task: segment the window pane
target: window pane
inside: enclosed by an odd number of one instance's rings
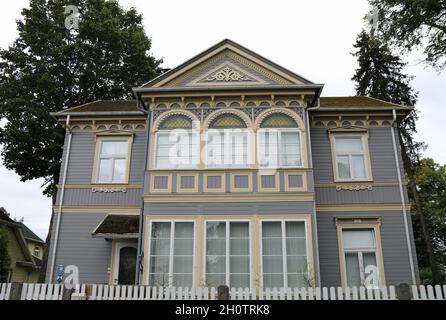
[[[312,285],[312,284],[308,278],[307,274],[297,273],[299,274],[293,273],[288,273],[287,275],[288,283],[288,287],[291,288],[307,288]]]
[[[275,287],[279,288],[284,286],[283,281],[283,260],[282,239],[281,222],[262,222],[262,247],[263,277],[263,284],[265,288],[267,287],[271,288]]]
[[[366,179],[367,176],[366,173],[365,165],[364,156],[352,156],[353,174],[355,179]]]
[[[225,159],[225,163],[230,166],[236,166],[245,167],[248,162],[248,133],[246,132],[232,131],[228,131],[229,139],[230,145],[225,147],[224,151],[227,156]]]
[[[111,182],[112,180],[112,164],[113,160],[111,159],[101,159],[99,164],[98,181],[99,182]]]
[[[300,136],[298,132],[281,132],[281,151],[280,149],[281,157],[281,164],[284,166],[300,166],[301,164],[300,140]]]
[[[347,281],[347,285],[350,287],[358,287],[362,285],[361,281],[358,254],[356,253],[346,253],[345,256],[346,265]]]
[[[260,166],[265,167],[278,167],[278,132],[274,130],[268,131],[259,131],[259,160]]]
[[[299,274],[307,275],[307,262],[306,255],[304,256],[293,256],[289,255],[291,256],[287,256],[287,269],[288,273]]]
[[[114,163],[114,167],[113,182],[124,182],[125,180],[126,172],[126,168],[127,160],[125,159],[115,159]]]
[[[344,249],[366,249],[375,248],[375,238],[373,230],[343,230],[342,234],[343,238],[343,243]]]
[[[211,286],[217,286],[226,284],[226,222],[207,222],[206,225],[206,285]]]
[[[362,139],[363,138],[357,137],[353,137],[349,138],[345,137],[337,137],[335,138],[336,144],[336,154],[344,154],[361,153],[363,152]]]
[[[150,284],[156,286],[169,286],[171,283],[169,263],[170,263],[170,236],[171,224],[168,222],[153,222],[152,225],[151,237],[150,268]]]
[[[216,167],[223,166],[224,162],[224,154],[223,150],[224,144],[224,131],[209,131],[207,135],[206,147],[207,153],[207,161],[206,165],[212,167]]]
[[[337,156],[337,165],[338,175],[340,179],[349,179],[351,178],[350,174],[350,170],[349,157],[347,156]]]
[[[118,155],[127,155],[128,151],[128,141],[102,141],[101,152],[101,156]]]
[[[250,283],[249,274],[231,274],[230,277],[230,287],[233,288],[248,288],[250,287]]]
[[[173,264],[173,286],[191,287],[193,285],[192,281],[193,277],[193,250],[194,228],[194,224],[191,222],[175,222],[174,241]]]
[[[364,271],[365,280],[366,284],[371,284],[376,286],[379,285],[379,276],[377,267],[376,256],[375,252],[364,252],[362,253],[363,257]]]
[[[263,279],[263,287],[266,288],[280,288],[284,287],[283,282],[283,274],[265,274],[264,272]]]
[[[298,237],[305,238],[305,223],[302,221],[287,221],[286,224],[286,236],[287,238],[294,237]]]

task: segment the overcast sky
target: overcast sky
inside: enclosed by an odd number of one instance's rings
[[[135,6],[144,16],[144,21],[147,33],[152,39],[152,52],[158,58],[163,57],[165,67],[172,68],[225,38],[229,38],[287,68],[315,82],[325,84],[323,96],[354,95],[354,86],[350,80],[356,67],[356,60],[351,55],[356,36],[364,25],[363,18],[369,8],[366,0],[261,1],[257,0],[250,1],[244,0],[209,1],[181,0],[175,1],[119,0],[124,7]],[[444,141],[446,109],[443,103],[446,102],[446,71],[440,75],[430,68],[425,68],[415,57],[406,57],[409,63],[407,72],[416,76],[412,86],[420,93],[418,107],[421,113],[418,125],[419,133],[417,138],[428,143],[429,147],[425,155],[434,158],[438,163],[446,164],[446,150]],[[46,237],[51,211],[51,201],[41,195],[41,181],[22,183],[16,174],[0,165],[0,205],[6,208],[13,218],[25,217],[25,223],[41,237]],[[28,0],[16,0],[3,3],[0,13],[0,47],[5,48],[13,42],[17,35],[15,20],[20,18],[21,9],[28,5]]]

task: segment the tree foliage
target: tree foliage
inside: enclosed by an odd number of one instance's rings
[[[439,70],[444,70],[446,67],[446,0],[369,0],[370,4],[379,9],[380,15],[380,26],[385,36],[385,40],[399,48],[410,52],[417,48],[423,48],[426,62]]]
[[[359,34],[355,45],[356,51],[353,55],[357,57],[359,65],[352,79],[356,84],[357,95],[365,95],[402,105],[415,106],[417,99],[417,93],[410,87],[411,76],[404,74],[403,69],[406,64],[393,52],[383,38],[381,30],[373,30],[371,35],[363,31]],[[441,277],[433,247],[434,239],[430,231],[430,227],[426,220],[426,213],[422,203],[423,199],[419,195],[415,179],[414,168],[418,166],[422,151],[425,147],[424,143],[415,141],[417,113],[414,108],[403,120],[398,122],[399,139],[404,167],[409,184],[410,196],[414,204],[414,220],[418,221],[416,232],[422,236],[418,242],[417,251],[426,252],[427,259],[422,259],[420,266],[425,269],[430,268],[432,283],[437,283],[441,282]]]
[[[160,73],[160,62],[150,54],[151,40],[145,33],[141,16],[134,8],[124,9],[115,1],[97,0],[30,0],[29,8],[22,10],[22,19],[17,21],[18,37],[10,47],[0,51],[0,119],[7,119],[5,128],[0,129],[0,142],[3,146],[2,155],[4,165],[18,174],[23,181],[39,178],[44,178],[47,183],[44,193],[54,197],[55,187],[59,177],[60,162],[65,131],[49,114],[67,107],[72,107],[100,99],[124,99],[132,97],[132,88],[151,79]],[[65,5],[77,5],[80,13],[79,30],[70,30],[65,27],[66,16],[64,11]]]
[[[8,278],[10,269],[11,260],[8,248],[9,241],[8,232],[5,226],[4,225],[0,225],[0,283],[4,283],[8,282]],[[6,210],[2,207],[0,207],[0,213],[4,214],[8,214]]]
[[[422,209],[425,214],[427,224],[432,236],[433,251],[437,261],[443,274],[443,282],[446,272],[446,165],[441,166],[436,163],[430,158],[426,158],[421,160],[414,170],[415,183],[418,189],[418,193],[422,204]],[[417,216],[413,217],[415,239],[417,248],[417,255],[421,269],[421,273],[424,277],[426,283],[432,283],[432,275],[428,267],[429,263],[429,258],[425,249],[423,236],[421,232],[420,222]]]

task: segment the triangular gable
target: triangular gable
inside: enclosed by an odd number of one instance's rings
[[[259,85],[293,85],[312,84],[312,82],[237,44],[229,40],[225,40],[221,42],[184,63],[149,82],[142,86],[143,88],[154,87],[185,87],[230,86],[250,85],[254,86]]]

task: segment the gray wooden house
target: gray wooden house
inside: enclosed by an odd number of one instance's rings
[[[139,284],[160,286],[193,287],[227,285],[231,287],[280,287],[385,285],[416,282],[418,275],[408,201],[398,141],[397,124],[412,109],[368,97],[320,97],[324,85],[314,83],[229,40],[224,40],[182,64],[134,90],[136,101],[96,101],[54,114],[67,128],[58,193],[47,272],[47,283],[56,281],[58,265],[78,267],[80,283]]]

